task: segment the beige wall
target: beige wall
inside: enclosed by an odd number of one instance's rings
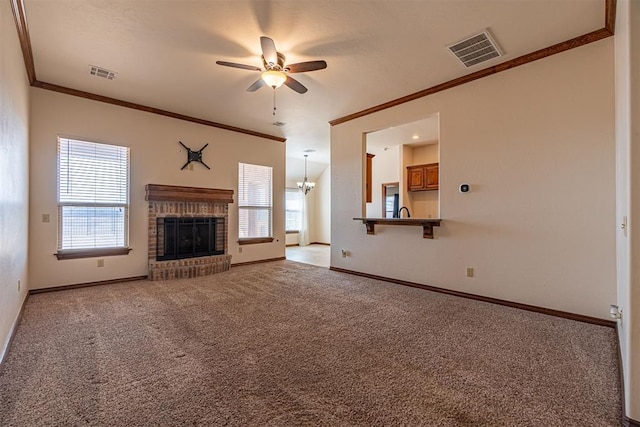
[[[615,197],[613,39],[610,38],[427,97],[335,126],[331,130],[332,182],[341,184],[332,186],[332,266],[601,318],[608,318],[609,304],[616,302],[615,271]],[[435,232],[435,240],[423,239],[420,227],[396,226],[376,226],[376,235],[366,235],[364,224],[351,219],[362,215],[363,133],[421,119],[436,113],[440,114],[440,213],[443,223]],[[472,193],[460,194],[456,188],[464,181],[474,186]],[[466,267],[475,267],[475,278],[465,278]],[[342,259],[340,249],[349,250],[350,256]]]
[[[320,175],[316,182],[317,188],[314,188],[315,196],[315,220],[313,224],[313,232],[311,242],[331,244],[331,169],[329,165]]]
[[[430,144],[421,146],[413,147],[413,164],[420,164],[437,163],[439,160],[439,150],[437,142],[436,144]]]
[[[640,222],[640,197],[637,190],[637,186],[640,179],[640,168],[632,166],[640,164],[640,121],[637,116],[640,111],[640,55],[638,43],[640,39],[640,4],[636,1],[620,0],[617,4],[615,47],[616,79],[616,93],[617,215],[617,237],[618,305],[622,311],[622,320],[618,322],[619,339],[623,364],[627,416],[640,421],[640,261],[636,255],[640,249],[640,229],[634,227],[635,222]],[[624,222],[624,217],[628,218],[626,231],[619,226]]]
[[[32,288],[39,288],[136,276],[147,274],[147,206],[144,187],[148,183],[229,189],[237,193],[238,162],[273,166],[274,212],[273,222],[275,241],[270,243],[243,246],[239,254],[237,223],[237,203],[231,204],[229,210],[229,253],[233,256],[232,263],[245,262],[284,256],[285,239],[284,218],[285,144],[274,141],[164,117],[147,113],[33,88],[31,92],[30,209],[30,236],[29,267]],[[131,147],[130,238],[131,253],[126,256],[106,257],[104,267],[98,268],[95,258],[58,261],[54,255],[57,247],[57,169],[57,139],[59,135]],[[187,157],[177,141],[195,149],[210,143],[203,156],[211,171],[195,163],[193,171],[180,170]],[[42,214],[50,214],[51,222],[44,224],[41,220]]]
[[[15,25],[9,1],[2,1],[0,5],[0,360],[4,355],[7,347],[10,331],[17,317],[28,288],[27,264],[28,256],[28,191],[29,87]],[[21,281],[21,290],[18,292],[18,281]]]
[[[299,237],[298,233],[294,233],[290,234],[287,234],[285,239],[286,245],[298,245],[299,241]]]

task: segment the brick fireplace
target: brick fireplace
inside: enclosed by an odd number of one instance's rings
[[[148,204],[148,265],[149,269],[148,276],[150,280],[162,280],[178,278],[189,278],[213,274],[229,270],[232,256],[228,254],[228,204],[233,202],[233,190],[148,184],[145,187]],[[164,223],[175,223],[178,221],[182,223],[215,224],[215,237],[211,239],[216,245],[215,255],[197,256],[197,253],[188,254],[185,258],[167,260],[165,254]]]

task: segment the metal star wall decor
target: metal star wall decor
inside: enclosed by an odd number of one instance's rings
[[[211,169],[202,159],[202,153],[205,148],[210,144],[206,143],[201,149],[196,151],[192,150],[180,141],[179,142],[187,151],[187,161],[180,170],[184,170],[190,163],[194,162],[198,162],[205,166],[207,169]]]

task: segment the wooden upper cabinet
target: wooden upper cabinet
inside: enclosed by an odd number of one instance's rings
[[[420,191],[426,189],[426,171],[422,164],[418,166],[408,166],[407,171],[408,191]]]
[[[425,166],[426,172],[426,190],[439,190],[439,163],[435,163],[433,164],[429,164]]]
[[[431,163],[433,164],[428,164],[409,166],[407,168],[407,177],[408,191],[414,191],[439,190],[439,163]]]
[[[367,153],[366,172],[366,203],[372,203],[372,160],[375,155],[373,154]]]

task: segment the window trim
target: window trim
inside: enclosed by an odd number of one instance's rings
[[[109,143],[99,142],[62,135],[58,135],[57,164],[57,198],[58,220],[57,245],[57,250],[54,254],[58,260],[79,259],[84,258],[118,256],[127,255],[132,250],[129,244],[129,226],[131,199],[130,201],[131,189],[131,168],[130,147]],[[92,144],[106,145],[114,147],[125,148],[127,151],[127,168],[126,172],[127,186],[126,203],[97,203],[75,202],[60,202],[60,161],[61,157],[60,148],[60,144],[62,140],[75,141]],[[64,206],[81,207],[119,207],[125,209],[124,240],[124,245],[108,247],[92,248],[61,249],[62,218],[62,210]]]

